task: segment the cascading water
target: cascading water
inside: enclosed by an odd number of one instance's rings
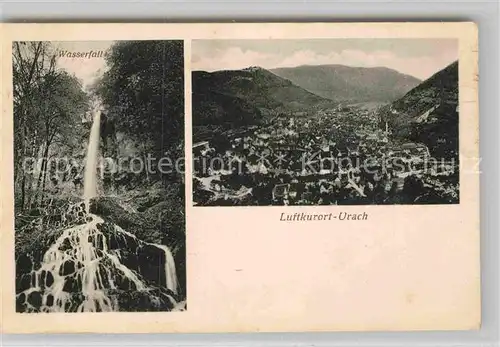
[[[129,308],[120,305],[139,305],[138,309],[153,310],[180,310],[184,308],[173,298],[177,295],[178,284],[174,259],[168,246],[145,242],[115,224],[107,222],[102,218],[89,212],[90,199],[97,196],[96,187],[96,169],[98,152],[100,113],[96,113],[89,140],[85,171],[84,194],[84,203],[70,205],[68,211],[60,217],[63,225],[77,217],[85,219],[85,223],[71,226],[57,232],[55,240],[44,254],[38,267],[33,258],[31,271],[20,278],[16,300],[22,312],[95,312],[116,311]],[[158,271],[152,271],[157,263]]]
[[[89,212],[90,199],[97,195],[96,174],[98,152],[99,146],[100,128],[100,124],[101,112],[96,110],[93,121],[91,129],[87,151],[87,155],[86,159],[84,177],[84,195],[83,195],[87,210]]]
[[[166,287],[174,293],[177,294],[177,285],[178,287],[176,272],[175,264],[173,256],[170,250],[167,246],[163,245],[155,245],[159,248],[162,249],[165,255],[165,283]]]

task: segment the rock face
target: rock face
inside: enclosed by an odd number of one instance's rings
[[[153,243],[163,243],[166,232],[167,234],[171,230],[162,230],[158,224],[162,224],[160,218],[162,213],[168,212],[168,202],[157,202],[154,206],[147,208],[148,202],[138,208],[146,211],[142,212],[131,212],[122,207],[116,200],[112,198],[103,197],[91,200],[90,212],[103,217],[108,221],[117,225],[138,237],[139,239]],[[148,203],[156,203],[155,197]]]
[[[148,220],[139,213],[135,214],[126,211],[112,199],[103,198],[92,201],[90,214],[86,215],[82,223],[51,233],[41,244],[30,251],[26,248],[16,259],[17,280],[16,285],[16,307],[18,312],[66,312],[135,311],[167,311],[179,308],[180,297],[174,257],[169,247],[159,243],[149,242],[141,239],[138,234],[148,234]],[[103,218],[91,212],[102,214]]]
[[[16,222],[15,252],[16,256],[16,272],[21,273],[27,273],[33,268],[38,268],[42,259],[44,254],[60,235],[63,229],[78,224],[84,224],[86,220],[85,206],[82,201],[71,203],[69,202],[61,203],[64,207],[60,206],[59,208],[44,212],[36,210],[31,211],[30,215],[33,219],[29,222],[23,225],[17,225],[17,217]]]
[[[126,210],[121,206],[118,203],[115,199],[106,197],[91,199],[90,209],[90,213],[98,215],[110,222],[120,226],[141,239],[147,238],[147,231],[148,227],[145,218],[139,213],[132,213]]]
[[[131,212],[123,208],[116,199],[107,197],[96,198],[91,201],[90,212],[100,216],[106,220],[115,224],[126,230],[146,242],[158,244],[168,245],[173,255],[177,269],[179,284],[179,293],[184,296],[186,290],[185,263],[186,256],[185,241],[185,229],[180,225],[184,225],[184,214],[177,210],[182,204],[175,200],[176,196],[161,197],[162,202],[156,194],[150,194],[147,196],[140,196],[134,199],[134,205],[138,211],[142,210],[145,212]]]

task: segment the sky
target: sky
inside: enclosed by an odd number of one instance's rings
[[[210,71],[240,69],[252,66],[259,66],[267,69],[281,67],[293,67],[305,65],[337,64],[360,67],[373,67],[378,66],[390,68],[423,80],[431,76],[454,61],[458,59],[458,41],[454,39],[315,39],[303,40],[192,40],[191,70],[197,70]]]
[[[59,57],[58,55],[57,62],[58,66],[66,70],[71,74],[73,74],[82,81],[84,87],[88,87],[94,83],[97,78],[103,74],[106,68],[105,58],[77,58]],[[56,55],[59,51],[84,52],[106,50],[115,42],[111,41],[82,41],[80,42],[53,42],[53,45],[56,50]]]
[[[424,80],[454,61],[458,59],[458,41],[454,39],[312,39],[308,40],[192,40],[192,47],[191,68],[195,70],[214,71],[221,70],[240,69],[252,66],[259,66],[264,68],[291,67],[305,65],[338,64],[363,67],[384,66],[415,77]],[[106,70],[105,58],[75,58],[59,57],[57,62],[59,66],[80,79],[85,87],[89,86]],[[79,52],[106,50],[112,45],[114,41],[82,41],[80,42],[53,42],[56,50]]]

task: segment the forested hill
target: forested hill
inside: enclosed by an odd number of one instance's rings
[[[414,88],[401,98],[389,105],[382,108],[379,112],[382,122],[387,121],[395,136],[425,143],[436,156],[453,157],[458,156],[458,127],[459,123],[458,104],[459,93],[458,84],[458,60],[438,72]]]
[[[310,111],[316,108],[332,106],[333,102],[307,91],[288,80],[280,77],[267,70],[257,67],[252,67],[242,70],[220,71],[212,72],[196,71],[192,73],[193,97],[193,119],[194,125],[217,124],[254,124],[264,115],[272,113],[291,113],[305,111]]]
[[[295,84],[313,93],[323,97],[338,101],[357,103],[360,102],[391,102],[401,97],[407,92],[420,83],[420,80],[412,76],[401,73],[395,70],[383,67],[353,67],[341,65],[304,65],[296,67],[271,69],[271,72],[275,74],[291,81]]]
[[[417,115],[427,108],[433,105],[437,102],[442,102],[457,105],[458,103],[458,62],[457,60],[443,69],[437,72],[429,78],[418,85],[399,99],[392,103],[392,108],[396,110],[401,111],[411,116]]]

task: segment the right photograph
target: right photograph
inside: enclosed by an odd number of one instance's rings
[[[197,206],[372,205],[459,204],[459,81],[458,41],[454,39],[337,39],[260,40],[193,40],[191,64],[192,74],[192,108],[193,204]]]

